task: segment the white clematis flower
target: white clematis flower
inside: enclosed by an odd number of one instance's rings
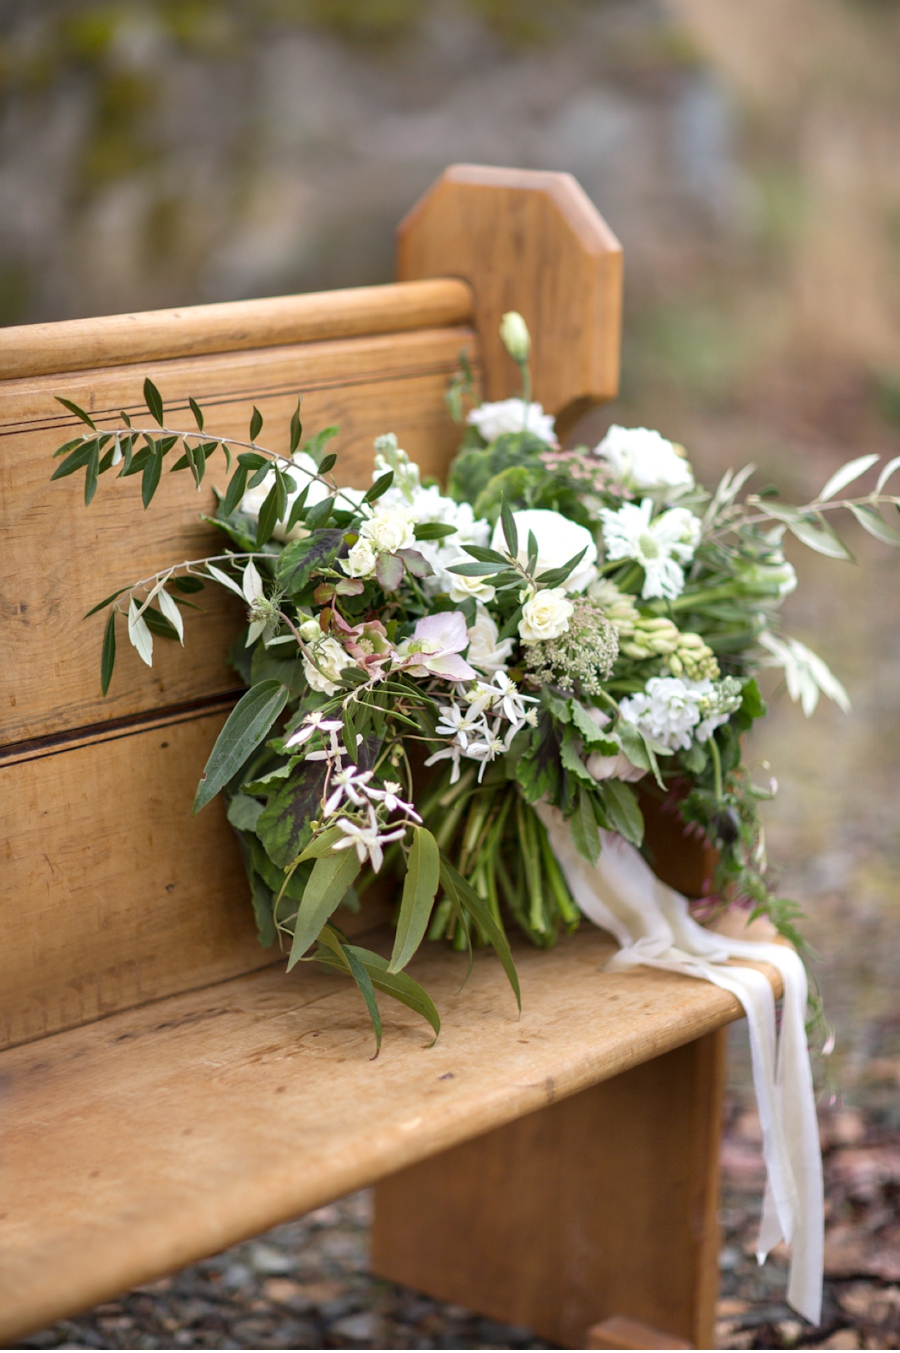
[[[593,453],[607,461],[619,483],[633,492],[661,492],[664,501],[670,501],[694,486],[694,478],[690,465],[680,448],[664,438],[656,431],[645,428],[626,428],[613,424]]]
[[[513,513],[518,539],[517,560],[523,566],[527,566],[529,533],[533,533],[539,547],[534,576],[561,567],[583,550],[583,557],[563,586],[567,593],[582,593],[596,578],[597,546],[590,531],[559,513],[548,509],[527,509]],[[491,549],[505,554],[508,552],[502,521],[498,520],[491,541]]]
[[[612,561],[623,559],[634,560],[644,568],[645,576],[642,592],[644,598],[664,597],[675,600],[684,589],[684,574],[681,565],[691,562],[701,534],[701,522],[686,508],[671,508],[652,520],[653,500],[647,497],[640,504],[626,503],[619,510],[601,509],[600,515],[602,521],[607,558]]]
[[[486,403],[468,413],[467,422],[475,427],[486,442],[492,442],[501,435],[507,433],[517,433],[527,430],[554,448],[557,444],[554,429],[554,416],[545,413],[541,404],[532,402],[527,407],[521,398],[512,398],[502,401]]]

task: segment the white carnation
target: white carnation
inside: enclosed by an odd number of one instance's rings
[[[574,609],[573,603],[567,599],[564,587],[541,590],[523,605],[523,613],[518,627],[521,640],[525,644],[551,640],[559,637],[568,630],[570,618]]]
[[[535,576],[563,566],[574,556],[584,550],[583,558],[564,584],[565,592],[581,593],[597,578],[597,548],[592,535],[586,528],[565,518],[562,514],[548,509],[529,509],[513,513],[518,539],[517,557],[520,564],[527,566],[529,533],[533,533],[538,544],[538,553]],[[508,549],[501,521],[497,521],[491,542],[491,548],[502,553]]]
[[[605,459],[610,466],[617,480],[625,487],[636,492],[659,492],[665,500],[674,499],[694,485],[694,478],[691,468],[681,449],[661,436],[657,431],[644,428],[626,428],[612,424],[603,440],[595,449],[595,454]]]
[[[501,435],[507,433],[517,433],[527,430],[551,446],[555,446],[554,417],[545,413],[540,403],[529,403],[527,407],[521,398],[512,398],[502,401],[486,403],[468,413],[467,422],[475,427],[486,442],[491,442]]]

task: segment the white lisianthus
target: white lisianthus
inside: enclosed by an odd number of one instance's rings
[[[377,557],[370,541],[361,536],[351,548],[347,558],[341,561],[342,568],[350,577],[359,578],[367,578],[373,575],[376,567]]]
[[[521,314],[515,311],[508,311],[502,317],[500,327],[501,339],[508,352],[515,362],[521,365],[527,361],[530,353],[531,343],[529,331],[525,321]]]
[[[574,610],[573,603],[566,597],[565,588],[549,588],[538,592],[524,604],[522,617],[517,628],[523,645],[556,639],[568,630],[570,618]]]
[[[686,508],[671,508],[652,520],[653,500],[647,497],[640,504],[626,503],[619,510],[604,509],[600,511],[608,560],[630,559],[640,564],[646,573],[641,595],[645,598],[663,597],[675,600],[684,588],[684,574],[681,565],[691,561],[700,538],[702,528],[699,520]]]
[[[511,398],[503,401],[485,403],[468,413],[467,422],[475,427],[486,442],[491,442],[501,435],[507,433],[530,432],[553,448],[557,445],[554,429],[554,416],[545,413],[542,406],[534,401],[526,406],[521,398]]]
[[[285,519],[289,517],[291,509],[298,496],[308,487],[306,506],[310,507],[330,496],[330,491],[326,485],[313,477],[318,474],[318,468],[314,460],[306,452],[296,451],[291,459],[298,472],[292,475],[297,485],[296,491],[288,495]],[[258,486],[245,492],[239,511],[257,519],[264,502],[275,482],[274,471],[270,471]],[[299,539],[308,534],[307,529],[301,524],[294,525],[290,533],[286,533],[284,522],[278,522],[272,534],[276,540],[283,542]]]
[[[663,494],[663,501],[670,501],[694,486],[694,477],[690,466],[680,447],[662,437],[657,431],[644,428],[626,428],[613,424],[593,453],[607,460],[618,482],[634,492],[657,492]]]
[[[409,512],[399,507],[385,507],[379,504],[372,517],[361,524],[360,537],[368,539],[374,552],[393,554],[402,549],[410,549],[415,546],[414,521]]]
[[[310,619],[300,624],[299,633],[313,657],[303,656],[305,675],[311,688],[328,695],[337,693],[340,674],[345,668],[356,665],[342,645],[329,635],[324,635],[317,619]]]
[[[505,669],[512,652],[514,642],[511,637],[500,641],[498,626],[484,607],[478,605],[474,624],[468,628],[469,644],[467,659],[473,667],[488,676]]]
[[[517,562],[527,566],[529,532],[534,534],[539,549],[534,576],[561,567],[584,549],[583,558],[563,586],[567,593],[582,593],[596,578],[597,547],[590,532],[584,527],[567,519],[560,513],[546,509],[528,509],[513,513],[518,538]],[[491,541],[491,548],[505,554],[508,549],[501,521],[497,521]]]

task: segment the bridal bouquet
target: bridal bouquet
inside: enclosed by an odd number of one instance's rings
[[[222,449],[231,475],[213,520],[225,537],[221,554],[180,563],[111,595],[89,613],[108,609],[101,667],[104,694],[112,677],[119,626],[149,666],[155,638],[184,642],[184,612],[210,584],[240,596],[248,616],[229,658],[247,686],[214,745],[195,799],[195,813],[221,792],[242,849],[260,940],[286,948],[290,966],[310,957],[356,980],[381,1040],[376,990],[406,1003],[439,1030],[439,1016],[427,993],[404,970],[426,935],[462,950],[490,943],[520,995],[505,929],[512,920],[540,947],[577,926],[580,914],[536,806],[558,809],[578,853],[593,865],[601,852],[601,829],[643,846],[642,802],[661,801],[718,853],[704,899],[710,912],[737,902],[767,915],[796,943],[794,905],[770,893],[757,803],[773,790],[755,785],[742,759],[742,736],[765,711],[754,675],[763,666],[782,667],[789,692],[810,715],[821,691],[847,708],[847,694],[819,657],[778,628],[778,610],[797,580],[781,549],[785,530],[825,556],[850,558],[825,515],[844,507],[878,540],[900,543],[879,509],[900,501],[881,493],[900,456],[883,468],[874,491],[849,500],[836,497],[879,459],[868,454],[841,468],[809,505],[788,506],[772,491],[740,497],[753,467],[725,475],[712,494],[697,484],[683,449],[651,430],[612,427],[597,448],[560,449],[551,417],[529,398],[529,333],[518,314],[504,316],[502,338],[523,372],[523,397],[471,406],[474,386],[465,368],[448,393],[451,409],[467,430],[444,487],[427,481],[390,432],[376,440],[371,486],[366,491],[340,486],[330,427],[303,441],[298,402],[286,456],[261,447],[262,416],[254,409],[247,442],[211,435],[194,400],[195,433],[169,429],[161,396],[148,380],[143,391],[154,427],[100,428],[70,400],[60,401],[88,427],[60,449],[55,479],[85,468],[85,501],[90,504],[100,474],[141,475],[144,507],[150,505],[168,455],[201,486],[207,459]],[[333,919],[338,906],[351,907],[382,867],[404,877],[390,959],[349,942]]]

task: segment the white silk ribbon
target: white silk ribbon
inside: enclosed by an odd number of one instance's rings
[[[793,950],[781,944],[731,939],[706,930],[690,917],[686,898],[658,879],[638,851],[616,834],[601,832],[602,852],[594,867],[575,850],[569,828],[559,811],[541,803],[535,807],[548,832],[551,845],[579,908],[590,920],[613,935],[622,948],[606,964],[607,971],[647,965],[705,979],[732,993],[743,1005],[748,1021],[753,1077],[761,1125],[767,1178],[757,1250],[759,1264],[782,1238],[792,1251],[786,1299],[804,1318],[818,1325],[821,1314],[824,1228],[822,1169],[816,1110],[805,1028],[807,981],[802,962]],[[729,958],[743,958],[770,964],[779,972],[784,987],[780,1032],[776,1033],[775,1001],[771,985],[764,975],[751,968],[726,965]]]

